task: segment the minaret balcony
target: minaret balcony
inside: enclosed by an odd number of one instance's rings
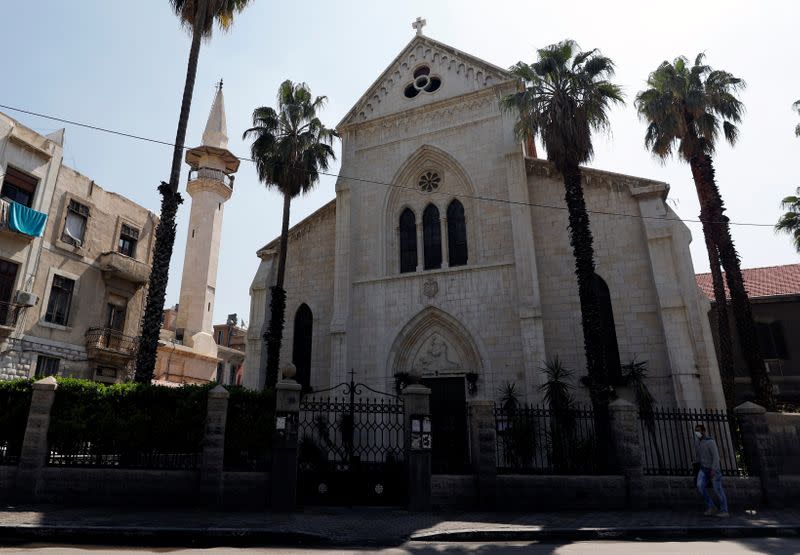
[[[206,179],[219,182],[223,184],[227,187],[232,190],[234,185],[234,175],[230,174],[218,169],[205,167],[201,167],[190,170],[188,178],[188,182],[190,183],[197,180]]]

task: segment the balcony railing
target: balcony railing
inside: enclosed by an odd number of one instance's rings
[[[0,232],[6,232],[12,235],[29,240],[42,235],[48,215],[4,198],[0,198]]]
[[[27,306],[22,304],[7,302],[0,302],[0,326],[15,328],[21,315],[23,315]]]
[[[190,170],[188,178],[189,182],[199,179],[209,179],[221,182],[233,190],[234,182],[234,176],[217,169],[204,167],[199,168]]]
[[[109,355],[126,358],[134,356],[138,347],[139,338],[127,336],[116,330],[108,328],[95,327],[88,330],[86,334],[87,348],[90,358],[102,357],[104,355]]]

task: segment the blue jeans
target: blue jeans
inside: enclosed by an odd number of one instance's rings
[[[707,486],[710,480],[716,496],[719,498],[721,512],[728,512],[728,502],[722,484],[722,476],[719,470],[715,470],[713,478],[710,477],[711,469],[702,467],[697,477],[697,488],[702,495],[708,509],[717,509],[710,494],[708,493]]]

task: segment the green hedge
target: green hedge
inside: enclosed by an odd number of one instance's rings
[[[86,380],[62,378],[58,382],[51,417],[48,437],[51,450],[51,464],[145,467],[195,467],[197,462],[197,456],[176,459],[175,455],[197,455],[202,451],[208,391],[211,385],[170,387],[133,383],[106,385]]]
[[[0,381],[0,463],[16,463],[19,457],[26,427],[31,399],[33,379],[17,379],[8,381]]]
[[[226,424],[224,462],[225,468],[229,470],[242,470],[263,471],[268,469],[271,461],[271,449],[275,415],[275,396],[273,390],[259,391],[250,390],[239,386],[229,386],[228,390],[230,394]]]

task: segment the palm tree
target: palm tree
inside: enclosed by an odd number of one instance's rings
[[[671,155],[677,142],[677,153],[690,165],[701,207],[700,217],[705,235],[714,285],[717,310],[724,306],[725,293],[719,268],[721,262],[725,274],[737,330],[757,399],[771,411],[775,406],[771,384],[759,352],[755,325],[749,300],[744,286],[738,254],[733,243],[725,210],[715,178],[712,157],[720,131],[731,145],[735,144],[744,106],[735,94],[746,85],[742,80],[725,71],[714,70],[704,63],[704,54],[699,54],[691,66],[685,57],[676,58],[672,63],[665,61],[648,77],[647,84],[649,88],[639,93],[635,103],[641,117],[648,122],[645,144],[658,158],[665,159]],[[719,328],[721,336],[730,332]]]
[[[215,21],[221,30],[228,30],[232,24],[234,15],[242,11],[252,0],[169,0],[171,7],[183,26],[192,33],[192,38],[176,137],[173,152],[169,183],[162,182],[158,189],[162,197],[160,220],[157,227],[151,272],[148,283],[148,290],[136,363],[135,380],[147,384],[152,380],[155,364],[170,262],[175,238],[175,218],[178,207],[182,202],[178,187],[186,133],[198,63],[201,39],[210,39]]]
[[[590,390],[593,404],[598,408],[609,385],[609,372],[618,373],[619,369],[606,368],[598,302],[592,286],[595,269],[593,241],[581,183],[581,165],[593,157],[592,131],[605,130],[609,125],[607,112],[611,104],[623,102],[621,88],[607,80],[614,75],[614,64],[610,59],[601,55],[596,49],[582,52],[574,41],[566,40],[536,51],[539,59],[530,65],[520,61],[510,70],[522,83],[519,92],[503,97],[501,106],[520,115],[514,130],[519,138],[527,141],[538,135],[543,141],[548,158],[563,177],[569,222],[570,240],[574,255]]]
[[[259,180],[269,188],[274,186],[283,196],[283,216],[279,250],[276,285],[270,287],[271,293],[269,324],[265,337],[267,352],[267,363],[265,387],[273,386],[277,380],[285,312],[286,297],[284,281],[289,225],[290,204],[292,199],[311,190],[319,180],[320,172],[328,169],[329,162],[336,158],[332,146],[335,137],[339,137],[335,131],[324,126],[316,115],[324,106],[328,98],[324,96],[313,97],[307,85],[286,80],[280,85],[277,99],[279,108],[261,107],[254,109],[252,118],[253,126],[243,133],[243,138],[253,137],[251,155],[255,162]]]
[[[800,115],[800,100],[798,100],[793,103],[793,107]],[[800,124],[796,124],[798,125],[795,128],[795,135],[799,137],[800,137]]]
[[[785,197],[781,202],[781,208],[787,211],[779,220],[775,226],[775,230],[787,233],[792,236],[795,248],[800,254],[800,186],[796,191],[796,195]]]

